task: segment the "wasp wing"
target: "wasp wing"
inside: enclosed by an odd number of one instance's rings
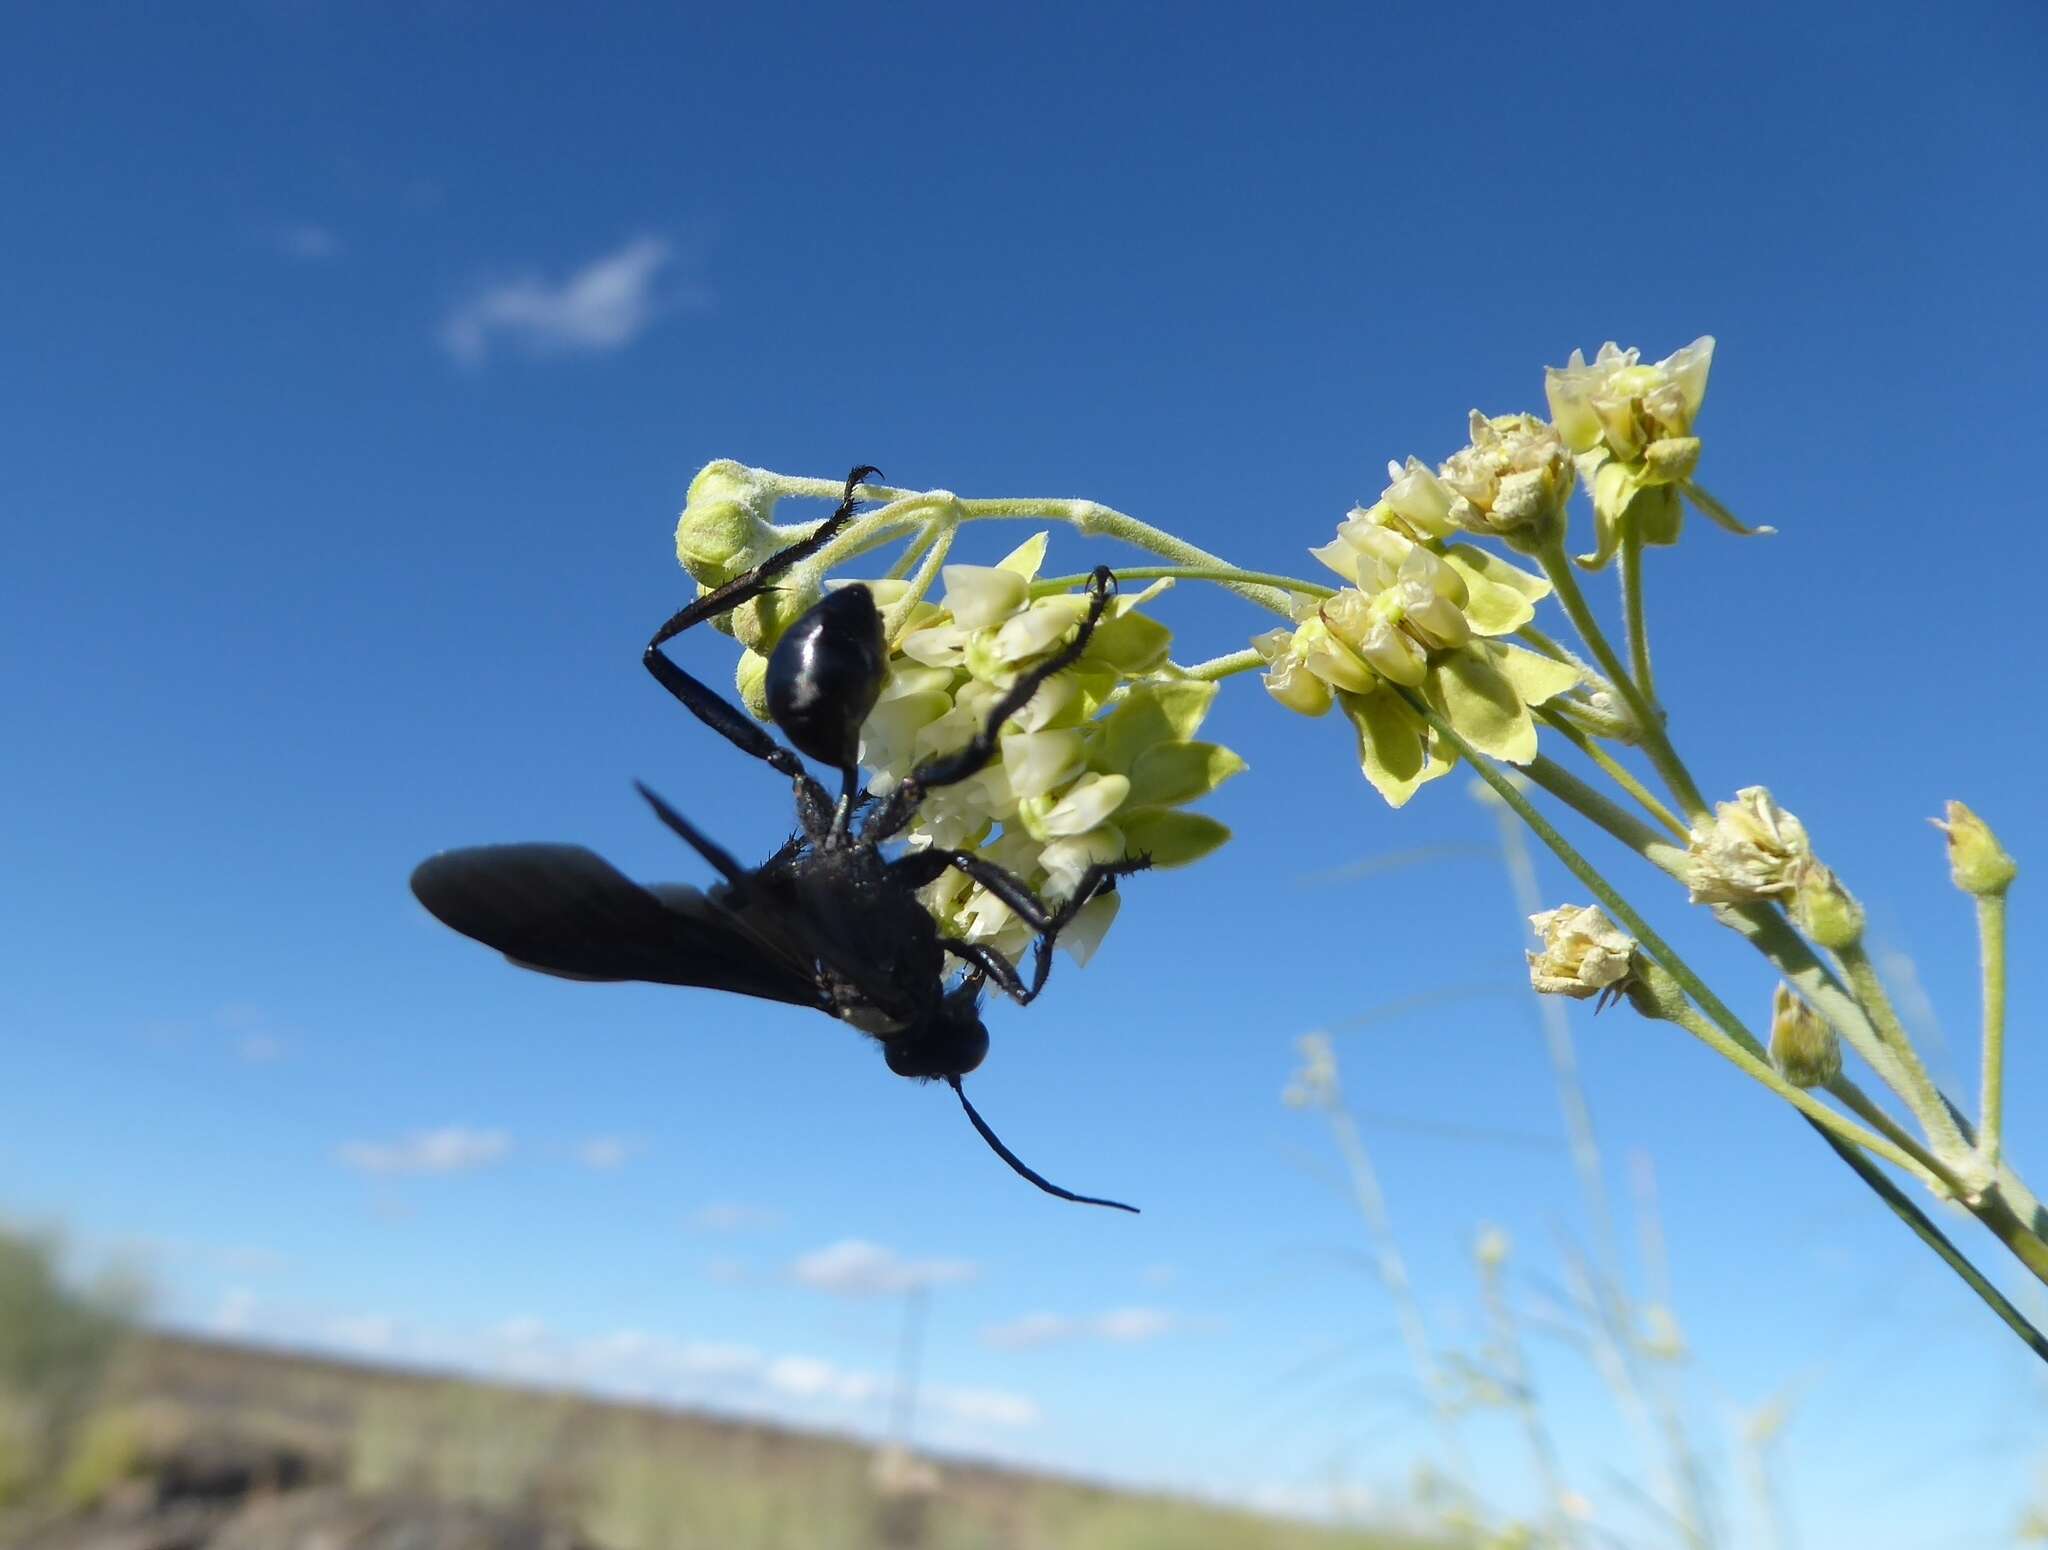
[[[632,980],[724,990],[805,1007],[821,1007],[824,1001],[812,979],[773,955],[702,895],[677,885],[661,885],[658,893],[639,886],[584,847],[553,844],[509,844],[454,850],[434,855],[414,870],[410,884],[417,899],[444,924],[503,953],[516,965],[567,978],[600,981]]]

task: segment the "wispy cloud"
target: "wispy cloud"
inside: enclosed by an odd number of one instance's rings
[[[344,249],[339,237],[329,228],[314,223],[290,223],[278,227],[271,234],[272,243],[281,255],[300,261],[319,262],[339,257]]]
[[[602,1135],[590,1137],[578,1144],[575,1150],[576,1159],[583,1167],[595,1171],[612,1171],[621,1167],[642,1149],[638,1143],[623,1137]]]
[[[974,1279],[979,1271],[971,1261],[942,1259],[911,1261],[888,1249],[862,1240],[847,1239],[798,1258],[791,1271],[801,1283],[837,1295],[855,1297],[900,1293],[919,1287],[962,1283]]]
[[[704,300],[700,288],[678,284],[657,295],[657,282],[675,259],[670,243],[652,236],[635,239],[555,282],[533,275],[485,285],[455,308],[441,325],[441,343],[461,364],[481,365],[496,342],[506,342],[535,355],[608,352],[625,347],[646,330],[667,307]]]
[[[985,1343],[1008,1349],[1024,1349],[1088,1339],[1127,1344],[1142,1343],[1190,1328],[1189,1320],[1171,1311],[1147,1307],[1124,1307],[1089,1316],[1072,1316],[1046,1312],[1033,1313],[1009,1322],[988,1327],[981,1334]]]
[[[371,1174],[443,1174],[481,1167],[500,1161],[511,1150],[511,1140],[504,1132],[477,1130],[454,1126],[413,1133],[393,1142],[351,1141],[337,1149],[339,1160],[351,1167]]]
[[[734,1202],[716,1202],[705,1205],[690,1215],[689,1224],[700,1231],[727,1233],[774,1226],[782,1220],[782,1214],[769,1208]]]

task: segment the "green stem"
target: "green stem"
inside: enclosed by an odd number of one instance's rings
[[[2043,1360],[2048,1362],[2048,1339],[1977,1269],[1897,1186],[1854,1148],[1816,1125],[1823,1139],[1884,1203],[1978,1295],[2021,1341]],[[2019,1255],[2042,1279],[2048,1279],[2041,1264],[2023,1254]]]
[[[1657,700],[1649,649],[1644,601],[1644,545],[1638,524],[1626,520],[1622,525],[1620,552],[1620,573],[1624,628],[1634,680],[1646,701],[1654,707]]]
[[[1163,579],[1204,581],[1227,585],[1269,587],[1317,599],[1326,599],[1335,595],[1338,589],[1274,573],[1246,571],[1223,565],[1175,565],[1171,566],[1113,566],[1118,581]],[[1073,589],[1089,579],[1087,573],[1040,579],[1033,582],[1031,590],[1033,596],[1052,595]]]
[[[1982,1066],[1978,1150],[1987,1169],[1996,1170],[2001,1162],[2006,992],[2006,896],[2002,891],[1977,895],[1982,985]]]
[[[1646,854],[1653,847],[1661,847],[1664,842],[1657,832],[1546,756],[1540,755],[1521,769],[1527,778],[1571,806],[1590,821],[1639,854]]]
[[[1550,544],[1537,556],[1563,608],[1641,727],[1643,749],[1690,819],[1706,819],[1709,810],[1696,784],[1668,740],[1662,720],[1627,673],[1589,607],[1559,539]]]
[[[1796,1106],[1807,1119],[1831,1133],[1893,1163],[1928,1185],[1947,1192],[1942,1176],[1928,1169],[1908,1151],[1870,1129],[1853,1122],[1812,1096],[1811,1092],[1786,1081],[1772,1063],[1762,1045],[1745,1029],[1725,1030],[1688,1005],[1673,1010],[1670,1019],[1780,1097]],[[1669,969],[1665,948],[1651,955]]]
[[[1943,1189],[1952,1196],[1965,1192],[1951,1170],[1923,1146],[1917,1138],[1864,1092],[1860,1086],[1847,1076],[1839,1075],[1826,1085],[1826,1090],[1842,1104],[1919,1161],[1928,1173],[1941,1181]]]
[[[947,557],[958,530],[958,523],[942,517],[928,525],[906,551],[906,561],[923,546],[924,550],[905,595],[887,610],[884,621],[885,638],[894,643],[907,624],[913,611],[929,591]]]
[[[1682,843],[1689,837],[1684,825],[1629,771],[1602,748],[1564,714],[1547,705],[1537,710],[1540,716],[1598,766],[1672,835]]]
[[[1186,679],[1212,682],[1266,666],[1264,657],[1254,649],[1248,648],[1176,669],[1175,676]]]
[[[1519,788],[1466,742],[1451,724],[1418,696],[1409,695],[1410,706],[1465,758],[1484,781],[1519,815],[1570,871],[1677,981],[1681,989],[1730,1037],[1760,1047],[1725,1004],[1529,801]],[[2048,1357],[2048,1345],[1973,1267],[1969,1267],[1916,1207],[1854,1151],[1850,1143],[1829,1134],[1830,1144],[1914,1231],[1959,1272],[1963,1280],[2038,1352]],[[2048,1283],[2048,1247],[1998,1190],[1978,1200],[1965,1200],[1975,1214],[2036,1277]],[[1830,1128],[1824,1120],[1808,1116],[1825,1135]]]
[[[870,483],[863,488],[888,504],[855,520],[830,544],[804,564],[813,575],[822,576],[848,560],[894,539],[933,509],[945,509],[959,522],[991,520],[1033,520],[1062,522],[1088,536],[1106,537],[1154,553],[1177,565],[1238,574],[1226,560],[1133,517],[1093,501],[1034,498],[961,498],[944,491],[909,491]],[[1295,583],[1279,586],[1230,580],[1218,584],[1269,611],[1290,619],[1289,590]],[[781,495],[837,500],[843,491],[843,483],[760,472],[763,479]]]
[[[1875,1059],[1859,1049],[1913,1111],[1936,1151],[1954,1166],[1959,1166],[1970,1149],[1952,1119],[1948,1106],[1917,1053],[1861,940],[1835,950],[1850,990],[1884,1047],[1885,1060]],[[1981,1187],[1981,1178],[1972,1187]]]

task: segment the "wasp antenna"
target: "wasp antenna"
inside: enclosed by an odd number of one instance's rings
[[[1139,1214],[1139,1208],[1119,1201],[1081,1195],[1054,1184],[1029,1167],[1006,1146],[980,1115],[965,1094],[958,1076],[950,1076],[945,1078],[955,1092],[969,1120],[990,1148],[1018,1174],[1045,1192],[1071,1202],[1096,1205]]]

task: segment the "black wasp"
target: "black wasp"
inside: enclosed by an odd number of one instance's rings
[[[1071,1201],[1135,1210],[1123,1203],[1074,1194],[1043,1179],[1005,1146],[966,1098],[960,1079],[980,1065],[990,1044],[978,1005],[988,982],[1022,1005],[1033,1001],[1046,982],[1055,939],[1088,900],[1150,863],[1142,857],[1091,866],[1065,902],[1049,907],[1023,880],[978,854],[934,847],[891,856],[882,849],[911,822],[927,792],[968,779],[992,762],[1000,729],[1049,679],[1079,660],[1115,589],[1112,571],[1100,566],[1089,577],[1087,610],[1073,641],[1017,678],[967,745],[920,763],[885,798],[872,795],[859,782],[859,731],[885,685],[888,655],[882,620],[869,589],[855,584],[830,592],[786,630],[769,657],[765,688],[771,719],[797,750],[840,771],[840,796],[833,801],[797,757],[751,718],[676,665],[660,648],[681,632],[765,593],[779,574],[824,546],[854,515],[858,485],[878,470],[863,466],[849,473],[840,507],[811,534],[686,606],[653,634],[643,660],[655,678],[709,728],[793,782],[799,831],[759,868],[749,869],[642,784],[638,789],[659,818],[722,876],[707,892],[676,884],[636,885],[587,848],[558,844],[498,845],[442,852],[421,864],[410,878],[414,894],[438,919],[530,970],[594,981],[634,980],[717,989],[826,1011],[878,1040],[892,1072],[949,1083],[977,1131],[1009,1166],[1043,1190]],[[1030,979],[989,947],[942,935],[916,894],[953,868],[992,892],[1039,935]],[[950,956],[964,971],[949,985]]]

